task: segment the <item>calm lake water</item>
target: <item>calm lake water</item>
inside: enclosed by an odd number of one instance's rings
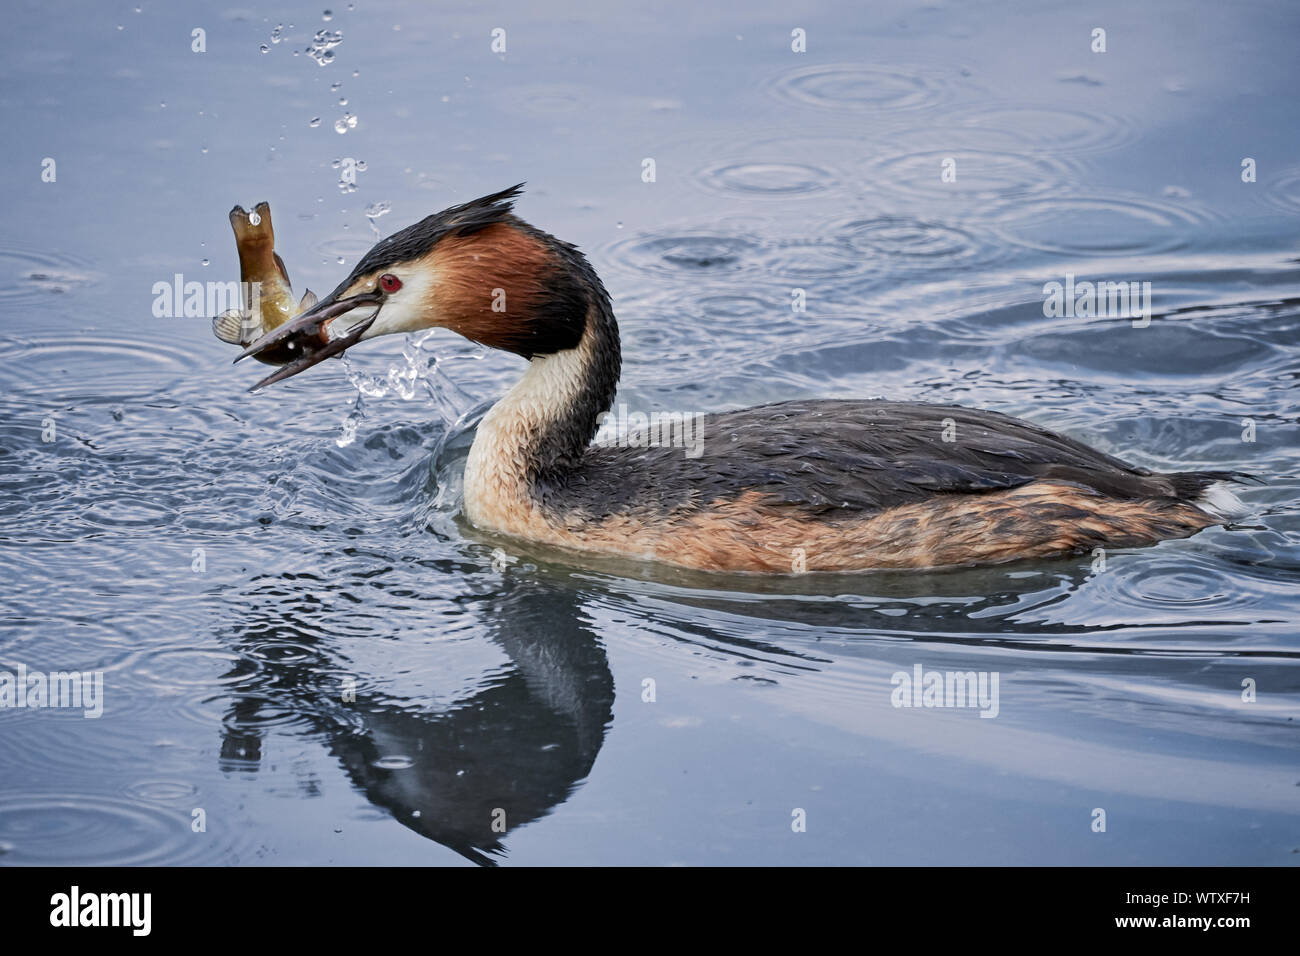
[[[112,4],[9,3],[0,42],[0,203],[0,671],[102,673],[102,717],[67,708],[0,708],[0,864],[158,864],[1294,864],[1300,861],[1300,424],[1300,107],[1295,4],[962,3],[648,4],[625,8],[375,3],[213,7],[126,1]],[[203,317],[156,317],[154,283],[238,279],[228,208],[269,199],[295,290],[330,291],[375,239],[442,207],[527,180],[520,215],[586,250],[614,297],[627,359],[619,400],[631,410],[712,411],[810,395],[960,402],[1020,415],[1148,467],[1245,469],[1265,481],[1242,491],[1249,518],[1157,547],[967,571],[754,580],[571,557],[482,537],[460,519],[460,472],[477,417],[520,374],[520,359],[481,351],[449,334],[373,343],[257,396],[244,391],[265,369],[236,366]],[[1073,280],[1151,283],[1151,320],[1044,315],[1045,283]],[[998,710],[893,707],[893,675],[915,670],[997,675]]]

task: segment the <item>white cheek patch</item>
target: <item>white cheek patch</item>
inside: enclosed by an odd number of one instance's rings
[[[417,266],[403,270],[395,269],[394,273],[404,282],[402,288],[390,295],[384,304],[374,325],[362,337],[373,338],[380,335],[421,330],[437,324],[438,317],[432,293],[435,280],[434,271],[426,266]]]

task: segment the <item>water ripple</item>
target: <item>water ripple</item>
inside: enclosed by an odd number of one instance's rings
[[[75,256],[47,250],[36,250],[10,245],[0,245],[0,302],[12,306],[44,302],[49,294],[66,294],[92,286],[99,278],[86,261]]]
[[[154,394],[200,366],[194,350],[158,339],[134,340],[125,336],[103,337],[80,334],[74,337],[11,337],[5,340],[6,361],[3,378],[10,388],[39,397],[45,401],[67,401],[82,397],[92,397],[101,403]]]
[[[586,86],[562,84],[527,84],[507,87],[496,92],[492,96],[493,103],[504,112],[527,117],[551,117],[575,114],[591,107],[592,89]]]
[[[896,261],[890,265],[933,265],[944,268],[959,267],[986,267],[1007,256],[1007,246],[1001,242],[979,237],[976,232],[956,224],[901,216],[856,217],[829,225],[824,232],[841,238],[851,249],[866,257],[884,257]]]
[[[10,846],[4,862],[11,865],[143,866],[148,865],[190,865],[228,860],[231,847],[221,845],[213,835],[192,832],[190,813],[149,805],[138,800],[82,792],[72,795],[11,790],[0,793],[0,842]]]
[[[847,243],[835,237],[827,238],[782,240],[773,243],[766,253],[764,271],[772,277],[799,281],[812,279],[860,277],[870,271],[879,271],[880,265]]]
[[[979,133],[982,140],[991,134],[1011,137],[1030,147],[1079,153],[1088,153],[1119,149],[1139,140],[1139,128],[1123,116],[1080,108],[1047,108],[1003,102],[971,104],[965,107],[953,118],[956,128]]]
[[[933,106],[942,101],[948,90],[943,76],[936,71],[917,67],[841,63],[807,66],[787,71],[774,77],[766,86],[768,93],[785,102],[824,109],[874,113],[904,110],[915,110]]]
[[[1095,627],[1120,624],[1131,626],[1145,623],[1160,624],[1172,621],[1201,624],[1250,624],[1278,618],[1279,606],[1295,589],[1295,581],[1241,568],[1229,578],[1216,556],[1186,546],[1174,547],[1164,545],[1148,553],[1109,556],[1106,571],[1093,575],[1077,599],[1069,603],[1069,622],[1075,626]],[[1058,608],[1051,618],[1061,617],[1062,611]]]
[[[839,186],[835,173],[822,167],[806,163],[749,161],[717,163],[702,170],[695,176],[705,187],[720,192],[750,198],[795,198],[829,191]]]
[[[759,274],[764,268],[765,244],[757,239],[717,233],[667,235],[642,235],[619,241],[604,250],[603,258],[615,266],[637,273],[649,272],[674,278],[691,278],[722,274]]]
[[[199,793],[198,787],[191,782],[171,778],[161,779],[152,778],[133,782],[122,789],[123,795],[132,800],[166,806],[174,805],[192,807]]]
[[[1265,202],[1282,211],[1294,214],[1300,213],[1300,166],[1293,166],[1285,170],[1276,177],[1269,181],[1263,195]]]
[[[1073,164],[1062,155],[954,146],[946,148],[928,148],[880,158],[874,162],[867,184],[875,193],[896,203],[900,198],[923,202],[950,204],[954,202],[979,203],[1017,201],[1061,190],[1074,177]],[[945,168],[953,170],[951,181],[944,182]]]
[[[1006,207],[995,218],[1000,231],[1009,241],[1038,251],[1075,255],[1119,256],[1170,251],[1185,247],[1190,240],[1189,230],[1214,221],[1215,216],[1195,205],[1145,197],[1117,195],[1032,198]]]

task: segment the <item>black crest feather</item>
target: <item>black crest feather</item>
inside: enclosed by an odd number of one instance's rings
[[[381,240],[365,254],[349,275],[324,301],[331,301],[348,289],[359,277],[422,256],[445,237],[453,235],[469,235],[493,224],[510,219],[514,200],[522,193],[524,182],[506,189],[442,210]]]

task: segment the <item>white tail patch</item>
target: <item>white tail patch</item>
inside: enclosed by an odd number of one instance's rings
[[[1250,510],[1224,482],[1216,482],[1194,499],[1194,503],[1203,510],[1215,517],[1225,520],[1229,520],[1245,516]]]

